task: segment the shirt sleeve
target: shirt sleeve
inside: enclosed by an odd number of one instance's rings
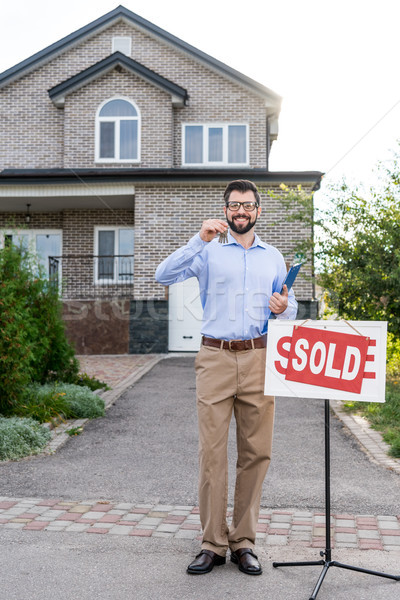
[[[156,281],[164,285],[169,285],[186,280],[191,277],[198,277],[204,265],[202,253],[208,242],[203,241],[200,237],[199,232],[189,240],[188,244],[180,248],[167,257],[157,268],[155,274]]]

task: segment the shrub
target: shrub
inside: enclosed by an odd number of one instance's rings
[[[88,388],[71,384],[62,384],[57,387],[58,391],[65,393],[65,398],[69,408],[71,417],[78,418],[97,418],[105,415],[105,405],[104,400],[94,393]]]
[[[42,423],[64,420],[69,414],[69,406],[64,394],[59,392],[55,387],[47,385],[42,387],[38,384],[34,384],[27,387],[23,400],[20,401],[14,410],[14,414],[23,417],[30,417]]]
[[[89,388],[71,384],[52,384],[48,383],[43,385],[34,384],[29,386],[26,391],[24,401],[20,403],[15,412],[19,415],[32,417],[42,423],[57,419],[84,418],[97,418],[105,415],[105,408],[104,401],[97,395],[92,392]]]
[[[57,287],[46,279],[36,258],[22,247],[18,248],[9,244],[0,251],[0,412],[9,414],[22,398],[24,389],[30,381],[43,382],[53,380],[71,381],[78,375],[79,365],[73,350],[66,337],[64,326],[61,316],[61,307]]]
[[[80,373],[72,380],[67,383],[73,383],[77,385],[87,387],[93,391],[101,389],[110,390],[110,386],[106,383],[99,380],[93,376],[91,377],[86,373]]]
[[[400,377],[400,338],[396,338],[392,333],[388,333],[387,348],[387,374],[390,376],[396,376]]]
[[[33,346],[28,329],[28,325],[26,291],[29,286],[30,275],[27,269],[20,270],[21,254],[11,248],[4,248],[0,253],[0,357],[1,361],[0,376],[0,412],[7,410],[17,402],[32,375]]]
[[[36,421],[32,419],[12,417],[8,418],[0,417],[0,460],[14,460],[40,452],[51,438],[51,433]]]

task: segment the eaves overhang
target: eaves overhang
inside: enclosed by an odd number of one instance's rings
[[[234,179],[247,179],[259,184],[265,184],[308,185],[315,191],[319,188],[323,173],[316,171],[268,171],[264,169],[213,169],[205,169],[143,168],[91,168],[87,169],[7,169],[0,172],[0,187],[6,185],[42,185],[47,182],[53,184],[77,183],[122,182],[149,184],[225,184]]]
[[[63,82],[55,86],[48,91],[50,98],[55,105],[60,108],[64,106],[66,96],[71,93],[78,90],[87,84],[119,66],[133,73],[171,95],[172,103],[175,106],[185,106],[189,97],[187,91],[181,87],[120,52],[116,52],[111,55]]]
[[[267,87],[250,78],[215,58],[187,43],[122,6],[118,6],[117,8],[42,50],[0,74],[0,88],[39,68],[67,50],[76,46],[84,40],[93,36],[119,21],[124,21],[156,39],[160,40],[201,63],[224,75],[233,81],[264,98],[267,106],[272,107],[279,113],[282,97]]]

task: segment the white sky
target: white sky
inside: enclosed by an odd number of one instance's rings
[[[320,170],[327,174],[325,181],[341,179],[343,175],[360,182],[369,180],[376,161],[387,159],[400,134],[399,22],[400,0],[227,0],[205,0],[195,3],[184,0],[124,0],[125,7],[268,87],[283,96],[279,140],[274,143],[270,165],[270,170]],[[5,70],[115,8],[119,0],[73,0],[63,3],[46,0],[16,0],[3,4],[0,13],[0,72]]]

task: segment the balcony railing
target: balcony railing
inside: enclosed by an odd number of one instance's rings
[[[85,255],[66,255],[49,257],[49,272],[50,280],[59,287],[62,299],[77,299],[122,298],[133,297],[134,267],[134,255]]]

